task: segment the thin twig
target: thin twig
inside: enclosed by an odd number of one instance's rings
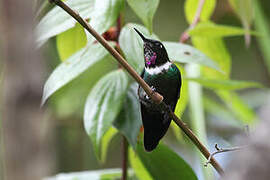
[[[126,136],[122,136],[122,176],[121,180],[127,180],[127,170],[128,164],[127,166],[128,158],[128,143],[125,137]]]
[[[240,150],[244,148],[246,148],[246,146],[238,147],[226,148],[222,149],[224,148],[219,148],[217,144],[215,144],[216,151],[212,153],[209,157],[207,161],[204,165],[206,168],[208,164],[211,163],[211,157],[212,159],[214,155],[221,153],[235,151]]]
[[[198,6],[196,13],[192,22],[188,29],[183,33],[182,34],[180,38],[180,42],[182,43],[186,42],[189,38],[188,30],[189,32],[189,30],[194,28],[197,24],[199,22],[201,13],[203,8],[203,6],[205,2],[205,0],[200,0]]]
[[[158,93],[153,91],[149,86],[140,76],[127,62],[115,49],[108,44],[106,40],[95,31],[78,13],[74,11],[63,2],[60,0],[49,0],[54,3],[60,7],[64,10],[80,23],[87,31],[95,37],[97,41],[101,43],[111,54],[126,70],[145,91],[149,97],[153,100],[154,103],[159,104],[164,111],[168,112],[170,116],[175,122],[185,133],[207,159],[209,158],[210,154],[210,153],[207,149],[199,140],[195,135],[188,127],[185,123],[178,118],[163,101],[163,97]],[[211,159],[211,163],[215,169],[216,169],[219,174],[223,174],[224,172],[223,170],[217,161],[212,157]]]

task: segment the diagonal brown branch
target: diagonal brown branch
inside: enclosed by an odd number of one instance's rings
[[[163,97],[158,93],[153,91],[149,86],[140,76],[127,62],[115,49],[108,44],[106,40],[93,29],[77,12],[74,11],[63,2],[60,0],[50,0],[50,2],[54,3],[60,7],[64,10],[80,23],[89,33],[95,37],[97,41],[103,45],[111,54],[123,67],[137,82],[145,91],[150,98],[157,104],[160,104],[161,108],[167,112],[168,112],[170,116],[174,121],[184,132],[189,138],[196,146],[206,158],[207,159],[209,158],[210,154],[210,153],[207,149],[200,141],[195,135],[188,127],[185,123],[178,118],[163,101]],[[223,170],[217,161],[212,157],[211,158],[211,162],[212,166],[216,169],[219,174],[223,174],[224,172]]]

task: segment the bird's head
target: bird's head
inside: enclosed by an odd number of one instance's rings
[[[139,34],[142,39],[144,43],[144,54],[145,66],[150,68],[161,65],[169,61],[168,55],[166,50],[163,44],[159,41],[151,39],[146,38],[135,28],[133,29]]]

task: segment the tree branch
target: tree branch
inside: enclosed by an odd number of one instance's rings
[[[183,33],[182,34],[180,38],[180,42],[183,43],[185,43],[189,38],[188,30],[189,32],[189,30],[194,28],[197,24],[199,22],[201,13],[203,8],[203,6],[205,2],[205,0],[200,0],[198,6],[196,13],[194,17],[193,21],[187,30]]]
[[[149,97],[153,100],[153,102],[160,105],[162,109],[169,113],[170,116],[174,121],[184,132],[208,160],[210,153],[207,149],[199,140],[195,135],[188,127],[185,123],[178,118],[163,101],[163,97],[158,93],[152,90],[149,86],[140,76],[115,49],[108,44],[106,40],[95,31],[78,13],[74,11],[63,2],[60,0],[50,0],[50,2],[54,3],[60,7],[64,10],[80,23],[89,33],[95,37],[97,41],[101,43],[111,54],[126,70],[145,91]],[[211,158],[211,162],[210,162],[217,171],[219,174],[223,174],[225,172],[223,170],[216,160],[212,157],[210,157]]]
[[[207,161],[204,165],[206,168],[208,164],[211,163],[211,157],[212,159],[214,155],[221,153],[235,151],[240,150],[244,148],[245,148],[245,146],[241,147],[236,147],[228,148],[222,149],[224,148],[219,148],[217,144],[215,144],[216,151],[212,153],[209,157]]]
[[[122,176],[121,180],[127,180],[127,170],[128,164],[127,166],[128,158],[128,143],[124,135],[122,135]]]

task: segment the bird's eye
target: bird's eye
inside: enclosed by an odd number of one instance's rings
[[[161,43],[160,46],[161,49],[163,47]]]

